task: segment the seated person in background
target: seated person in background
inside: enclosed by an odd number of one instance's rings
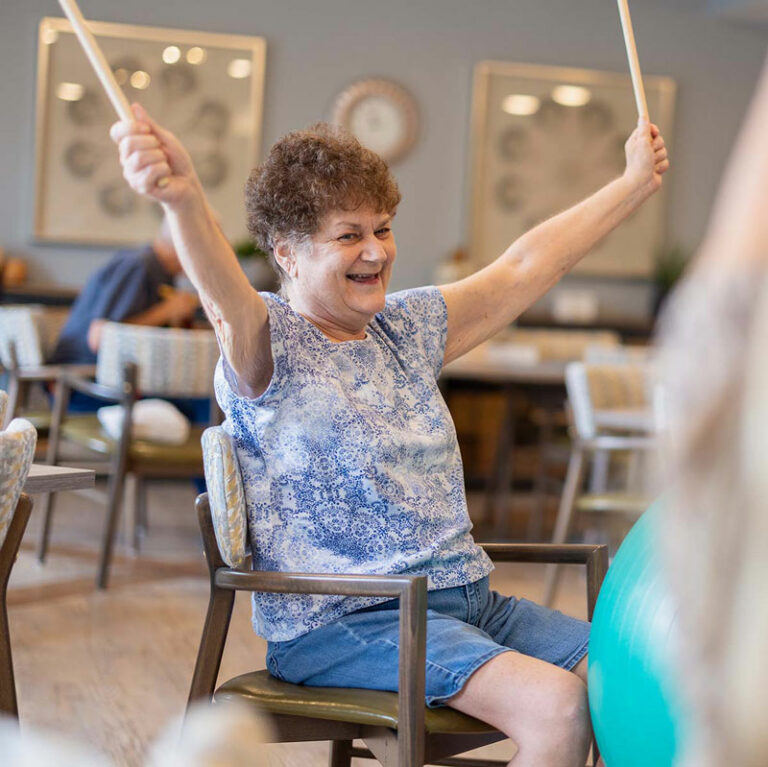
[[[197,294],[174,289],[174,278],[183,273],[171,235],[167,220],[164,218],[156,237],[141,249],[119,251],[90,277],[75,302],[49,361],[52,364],[90,364],[96,362],[103,324],[107,321],[112,321],[151,326],[179,326],[192,319],[199,304]],[[175,399],[172,403],[193,423],[208,422],[210,415],[210,400],[206,399]],[[94,411],[107,403],[78,392],[71,392],[69,404],[70,411]]]
[[[178,325],[192,319],[198,305],[196,294],[173,289],[174,278],[183,272],[165,218],[158,233],[150,244],[138,250],[120,251],[90,277],[76,300],[49,361],[53,364],[84,364],[95,363],[103,321],[113,321],[154,326]]]

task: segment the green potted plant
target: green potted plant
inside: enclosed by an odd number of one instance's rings
[[[653,314],[657,316],[667,296],[685,270],[690,256],[690,251],[686,248],[679,244],[665,245],[657,252],[653,277],[654,296],[653,301]]]

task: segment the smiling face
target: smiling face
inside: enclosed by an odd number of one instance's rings
[[[338,210],[326,215],[317,231],[306,243],[290,252],[284,247],[276,248],[276,256],[289,278],[285,287],[292,307],[318,327],[331,339],[340,341],[364,337],[366,326],[377,312],[384,308],[386,291],[396,256],[396,246],[391,228],[392,216],[363,208],[353,211]]]

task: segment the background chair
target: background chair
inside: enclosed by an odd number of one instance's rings
[[[32,504],[30,498],[21,492],[32,462],[37,435],[33,425],[22,419],[14,419],[5,431],[0,431],[0,713],[18,717],[6,599],[8,579],[30,515]],[[0,423],[3,419],[8,401],[6,392],[0,391]]]
[[[73,370],[82,375],[92,374],[94,367],[89,365],[63,366],[45,364],[54,347],[69,310],[32,305],[0,306],[0,362],[8,375],[8,386],[9,402],[6,415],[8,421],[18,415],[22,415],[34,424],[40,434],[45,435],[50,427],[50,409],[47,405],[40,407],[45,398],[41,395],[30,411],[30,395],[36,385],[55,382],[65,370]]]
[[[200,438],[204,425],[193,426],[186,441],[178,446],[132,438],[133,408],[138,397],[143,396],[166,398],[209,398],[211,403],[209,419],[218,420],[218,411],[213,394],[213,373],[220,352],[213,331],[158,328],[109,322],[104,325],[98,357],[95,381],[72,375],[63,375],[57,384],[50,435],[47,463],[55,464],[59,461],[62,443],[71,443],[109,461],[107,516],[103,537],[97,581],[99,588],[106,588],[126,476],[135,479],[134,546],[138,548],[140,528],[146,526],[145,479],[155,477],[174,478],[203,476],[203,464]],[[117,403],[123,405],[121,436],[116,441],[104,432],[96,414],[66,414],[67,404],[73,389],[108,404]],[[44,522],[38,549],[38,558],[43,562],[47,552],[54,505],[50,494],[43,501]]]
[[[571,450],[565,484],[561,497],[552,539],[555,544],[565,543],[571,533],[576,512],[612,512],[637,517],[645,511],[651,500],[641,486],[636,463],[625,461],[622,468],[624,475],[623,485],[618,489],[608,488],[611,460],[620,457],[633,459],[653,451],[657,445],[653,435],[652,376],[650,364],[623,363],[613,364],[594,364],[575,362],[567,365],[565,378],[568,399],[571,440]],[[556,564],[548,568],[545,586],[544,603],[551,606],[555,596],[560,570]],[[591,462],[593,470],[588,491],[582,487]]]
[[[349,767],[352,757],[374,758],[387,767],[418,767],[426,763],[481,765],[506,764],[487,760],[450,760],[446,758],[507,737],[483,722],[449,708],[429,709],[425,706],[426,577],[418,576],[335,575],[255,571],[249,570],[246,514],[242,484],[232,440],[220,426],[206,430],[203,440],[209,493],[198,496],[197,509],[210,575],[211,591],[209,605],[188,701],[213,698],[216,702],[237,701],[247,703],[271,715],[276,742],[331,740],[330,767]],[[278,681],[266,671],[252,671],[229,680],[215,688],[236,590],[286,593],[314,593],[383,596],[400,599],[400,654],[399,692],[302,686]],[[607,565],[607,549],[603,546],[555,546],[548,544],[488,544],[486,550],[496,561],[581,563],[586,566],[588,611],[590,618]],[[364,739],[367,749],[353,747],[353,739]]]

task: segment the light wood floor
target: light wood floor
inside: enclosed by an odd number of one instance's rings
[[[44,567],[37,564],[33,552],[40,522],[34,511],[8,590],[9,614],[22,728],[52,730],[92,744],[120,765],[141,765],[148,745],[167,723],[183,711],[207,602],[207,579],[193,507],[195,490],[188,482],[166,482],[149,486],[150,529],[140,556],[134,557],[121,544],[108,591],[96,591],[93,582],[104,515],[102,498],[97,491],[60,494],[53,530],[51,554]],[[264,666],[265,644],[250,629],[248,595],[237,595],[233,622],[222,666],[222,678]],[[501,565],[492,577],[492,585],[499,590],[538,599],[544,572],[536,566]],[[316,767],[327,764],[327,745],[319,743],[279,746],[276,764]],[[584,616],[584,581],[577,569],[566,576],[557,606],[573,615]],[[508,741],[483,750],[497,758],[510,758],[515,748]],[[361,760],[360,767],[373,763]]]

